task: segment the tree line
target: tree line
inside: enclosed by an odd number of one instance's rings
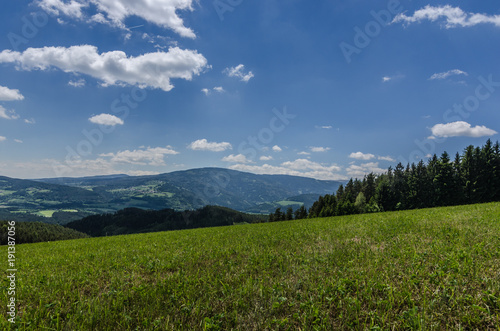
[[[14,236],[16,244],[32,243],[53,241],[86,238],[89,236],[85,234],[72,229],[66,228],[60,225],[50,224],[39,222],[15,222],[15,234]],[[7,230],[9,226],[7,221],[0,221],[0,245],[7,245],[8,239],[7,241],[8,232]]]
[[[284,212],[279,208],[268,216],[269,221],[277,221],[321,217],[327,217],[363,213],[402,210],[500,201],[500,146],[498,141],[494,144],[489,139],[483,147],[467,146],[461,155],[458,151],[452,161],[448,152],[443,152],[439,158],[435,153],[426,164],[422,159],[417,163],[404,165],[400,163],[394,168],[390,167],[386,173],[378,175],[371,173],[365,176],[362,180],[351,178],[347,184],[340,186],[335,194],[328,194],[319,198],[308,211],[304,206],[294,211],[289,208]]]
[[[205,227],[226,226],[241,223],[257,223],[262,222],[265,216],[259,215],[251,215],[236,211],[225,207],[215,206],[206,206],[196,210],[176,211],[172,209],[154,210],[145,210],[137,208],[126,208],[113,213],[98,215],[92,215],[76,221],[71,222],[65,225],[67,227],[89,235],[93,237],[152,232],[176,230],[200,228]]]

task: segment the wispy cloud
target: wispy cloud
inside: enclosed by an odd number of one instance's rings
[[[393,162],[396,160],[394,159],[390,156],[378,156],[377,159],[379,160]]]
[[[0,105],[0,118],[6,119],[9,120],[15,120],[20,118],[20,116],[13,110],[8,110],[4,108],[4,107]]]
[[[7,140],[7,138],[3,136],[0,136],[0,142],[2,142],[6,140]]]
[[[436,79],[440,80],[445,79],[451,76],[456,75],[461,75],[468,76],[468,73],[458,69],[454,69],[446,72],[436,73],[432,75],[429,79],[430,80],[436,80]]]
[[[224,93],[225,91],[223,87],[215,87],[211,89],[205,88],[201,89],[202,92],[207,96],[211,94],[212,92],[213,91],[217,93]]]
[[[179,153],[170,146],[164,147],[156,147],[154,148],[148,147],[144,149],[139,149],[131,151],[129,150],[120,151],[115,153],[100,154],[101,157],[106,157],[110,158],[110,161],[116,163],[124,163],[140,165],[163,166],[165,165],[164,158],[168,155],[175,155]]]
[[[500,28],[500,15],[491,15],[475,13],[468,13],[457,7],[452,7],[451,5],[439,6],[434,6],[428,5],[423,8],[416,11],[410,16],[408,16],[404,13],[398,14],[392,22],[395,23],[402,22],[407,24],[414,23],[419,23],[425,20],[433,22],[440,20],[444,21],[444,25],[446,28],[469,27],[481,24],[492,24]]]
[[[232,145],[228,142],[210,142],[209,143],[207,139],[199,139],[189,144],[188,148],[192,150],[199,151],[204,151],[221,152],[230,149],[232,149]]]
[[[382,82],[385,83],[391,81],[399,80],[404,78],[406,76],[402,74],[394,74],[396,75],[388,76],[383,76],[382,78]]]
[[[478,137],[491,136],[499,133],[484,126],[478,126],[472,127],[469,123],[462,121],[457,121],[449,123],[445,124],[438,124],[434,125],[431,129],[432,134],[431,139],[435,137],[456,137],[460,136],[471,137]]]
[[[258,174],[281,174],[306,177],[327,180],[344,180],[347,178],[339,173],[343,169],[335,164],[327,165],[320,164],[306,159],[296,159],[298,160],[283,162],[278,166],[268,165],[270,164],[259,165],[237,164],[230,167],[231,169],[250,172]]]
[[[85,79],[81,79],[74,81],[72,80],[68,82],[68,85],[72,86],[77,88],[84,87],[86,83]]]
[[[136,57],[128,56],[122,51],[112,51],[99,54],[97,47],[90,45],[81,45],[67,48],[59,47],[29,48],[22,53],[9,50],[5,50],[0,53],[0,63],[15,63],[19,70],[47,70],[54,67],[66,72],[86,74],[102,81],[103,86],[126,84],[138,86],[142,88],[148,87],[161,89],[168,92],[174,87],[169,80],[176,78],[191,80],[193,76],[199,75],[207,65],[207,60],[195,51],[189,50],[183,50],[177,47],[172,47],[166,52],[159,52],[147,53]]]
[[[225,69],[224,68],[223,74],[224,72],[227,76],[232,77],[240,78],[240,80],[244,82],[248,82],[250,79],[254,77],[254,75],[251,70],[245,73],[244,70],[245,66],[242,64],[237,65],[239,66],[233,67],[229,67]]]

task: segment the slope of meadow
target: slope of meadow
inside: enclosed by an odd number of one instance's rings
[[[201,329],[212,330],[315,329],[324,330],[341,329],[378,330],[423,329],[428,330],[459,329],[498,330],[500,326],[500,203],[488,204],[282,222],[64,241],[17,246],[17,296],[19,313],[15,327],[21,330],[140,330]],[[2,298],[6,300],[7,279],[2,278]],[[0,328],[9,329],[9,323],[2,317]]]

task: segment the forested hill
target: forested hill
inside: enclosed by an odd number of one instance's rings
[[[94,215],[86,217],[80,220],[67,223],[66,227],[82,232],[94,237],[137,233],[141,233],[174,230],[189,229],[205,227],[224,226],[240,223],[254,223],[262,221],[266,217],[247,214],[232,210],[228,208],[216,206],[207,206],[197,210],[178,212],[172,209],[156,210],[144,210],[136,208],[128,208],[118,211],[113,214]]]
[[[16,244],[20,244],[42,242],[64,240],[84,238],[89,237],[86,234],[58,225],[36,222],[16,222],[14,226],[15,228],[15,234],[14,236]],[[7,243],[8,229],[10,226],[7,221],[0,221],[0,245],[6,245]]]

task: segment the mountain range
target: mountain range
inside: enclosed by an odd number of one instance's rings
[[[296,208],[304,204],[308,207],[321,195],[334,193],[342,182],[328,181],[285,175],[260,175],[220,168],[201,168],[149,176],[137,176],[119,175],[72,178],[49,178],[33,180],[14,179],[0,176],[0,219],[35,220],[63,224],[93,214],[114,212],[126,208],[137,208],[159,210],[169,208],[180,211],[197,209],[209,205],[224,206],[238,211],[262,214],[271,212],[279,207],[286,208],[290,206]]]

